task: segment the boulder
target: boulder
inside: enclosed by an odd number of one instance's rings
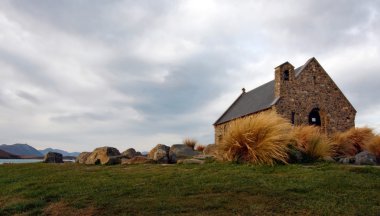
[[[88,157],[91,153],[92,152],[84,152],[80,153],[77,157],[75,161],[77,163],[84,164],[86,161]]]
[[[149,153],[147,158],[155,161],[158,163],[168,163],[170,162],[169,157],[169,153],[170,147],[167,146],[162,144],[159,144],[153,148]]]
[[[363,151],[355,155],[355,164],[358,165],[376,165],[376,156],[373,154],[367,151]]]
[[[210,144],[208,145],[207,145],[203,151],[203,154],[208,155],[212,155],[217,156],[217,146],[214,144]]]
[[[355,163],[355,157],[346,157],[344,158],[340,158],[338,162],[344,164],[351,164]]]
[[[302,163],[304,158],[303,159],[303,155],[301,151],[292,145],[290,145],[288,149],[288,162],[291,163]]]
[[[62,154],[55,152],[48,152],[44,157],[43,162],[46,163],[63,163],[63,158]]]
[[[98,164],[107,165],[120,164],[121,160],[120,159],[120,153],[116,148],[110,147],[99,147],[101,148],[97,148],[88,156],[86,161],[85,164]]]
[[[155,163],[155,161],[151,159],[146,158],[148,157],[140,156],[136,156],[130,159],[121,159],[121,164],[148,164]]]
[[[194,159],[192,158],[193,159],[188,159],[178,160],[177,163],[182,164],[204,164],[205,162],[205,160]]]
[[[128,149],[122,153],[123,158],[125,158],[129,159],[133,158],[137,156],[141,156],[143,155],[139,152],[135,152],[137,151],[133,148],[130,148]]]
[[[194,156],[199,154],[199,152],[194,150],[190,147],[186,145],[182,144],[175,144],[170,147],[169,154],[169,158],[172,163],[176,163],[178,159],[185,159],[190,158]]]
[[[215,156],[213,155],[202,155],[201,154],[193,156],[194,159],[203,160],[214,160],[215,158]]]

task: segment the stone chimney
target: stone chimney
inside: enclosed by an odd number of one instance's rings
[[[287,94],[287,90],[290,86],[295,78],[294,66],[288,62],[286,62],[280,65],[275,68],[275,97],[279,97],[283,96]]]

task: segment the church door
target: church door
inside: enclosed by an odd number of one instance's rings
[[[309,117],[309,123],[310,125],[321,126],[321,120],[319,112],[319,109],[317,108],[315,108],[310,112]]]

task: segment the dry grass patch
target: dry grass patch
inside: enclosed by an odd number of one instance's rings
[[[371,153],[375,155],[378,161],[380,161],[380,135],[376,135],[364,146],[365,150],[366,150]]]
[[[274,112],[263,112],[253,116],[251,116],[237,120],[231,123],[222,142],[218,147],[219,154],[223,160],[239,162],[246,162],[254,164],[264,164],[273,165],[278,162],[287,163],[287,146],[290,140],[290,136],[291,126],[289,122]]]
[[[334,153],[334,146],[332,142],[328,137],[328,136],[320,131],[320,128],[313,126],[295,126],[292,131],[292,143],[296,149],[302,153],[304,162],[311,162],[320,159],[328,157],[332,157]]]
[[[362,151],[367,144],[371,142],[371,141],[374,137],[375,136],[372,129],[370,128],[365,127],[363,128],[352,128],[344,132],[339,132],[333,135],[332,138],[336,146],[336,156],[353,156]]]
[[[92,216],[97,215],[97,212],[95,208],[93,207],[89,207],[81,209],[78,209],[70,206],[66,203],[61,201],[59,202],[51,203],[51,204],[47,206],[44,210],[44,215],[55,216],[78,216],[76,215],[85,216]]]

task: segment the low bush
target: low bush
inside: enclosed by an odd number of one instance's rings
[[[336,133],[332,136],[333,141],[336,147],[336,156],[340,157],[349,156],[353,156],[362,151],[364,147],[374,139],[374,134],[372,129],[365,127],[363,128],[352,128],[344,132],[340,132]]]
[[[197,140],[196,140],[192,138],[186,138],[183,140],[183,144],[184,144],[190,147],[194,150],[195,147],[197,143]]]
[[[200,152],[204,152],[202,151],[206,148],[205,147],[204,145],[196,145],[195,150]]]
[[[292,143],[293,147],[302,153],[302,162],[311,162],[328,157],[332,157],[334,152],[334,146],[328,137],[328,136],[321,132],[319,127],[312,126],[295,126],[292,131]]]
[[[223,140],[219,146],[218,144],[218,155],[224,160],[238,162],[245,162],[255,164],[263,164],[272,165],[279,162],[283,163],[287,163],[288,154],[287,153],[287,145],[290,140],[290,136],[291,126],[289,122],[274,112],[263,112],[253,116],[251,116],[233,121],[228,128]]]

